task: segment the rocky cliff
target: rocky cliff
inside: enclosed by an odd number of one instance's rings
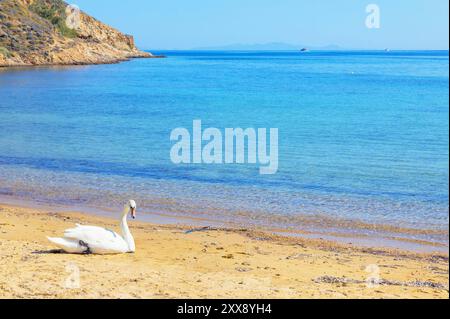
[[[152,55],[137,49],[132,36],[123,34],[115,29],[104,24],[60,0],[0,0],[0,66],[62,65],[79,64],[93,64],[114,63],[137,57],[153,57]]]

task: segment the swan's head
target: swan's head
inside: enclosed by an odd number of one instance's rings
[[[129,200],[129,202],[127,204],[132,218],[135,219],[136,217],[136,202],[133,200]]]

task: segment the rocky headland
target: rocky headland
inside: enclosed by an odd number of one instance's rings
[[[77,11],[70,7],[62,0],[0,0],[0,67],[17,66],[56,65],[103,64],[125,61],[131,58],[149,58],[156,57],[149,53],[140,51],[135,45],[133,36],[124,34],[113,28],[97,20],[81,11]]]

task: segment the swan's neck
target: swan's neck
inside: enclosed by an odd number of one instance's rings
[[[134,239],[129,229],[127,221],[127,216],[129,211],[130,210],[126,208],[123,215],[121,220],[120,225],[122,232],[123,237],[128,246],[129,252],[135,252],[135,244]]]

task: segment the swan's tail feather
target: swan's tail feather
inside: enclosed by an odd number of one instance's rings
[[[48,240],[56,245],[60,248],[67,252],[72,253],[82,253],[85,249],[84,247],[79,244],[79,241],[72,239],[61,238],[47,237]]]

